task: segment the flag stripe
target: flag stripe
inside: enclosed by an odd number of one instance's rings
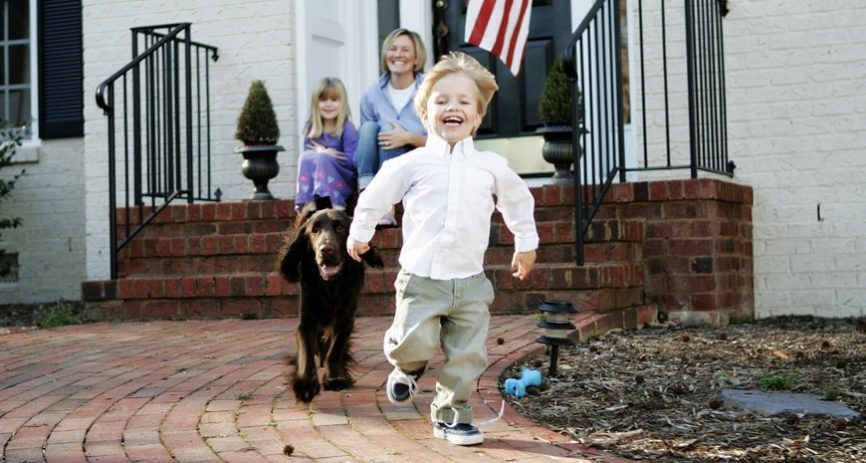
[[[477,19],[473,21],[473,27],[471,35],[468,40],[468,43],[479,44],[486,33],[487,26],[494,8],[495,6],[495,0],[480,0],[480,2],[475,2],[481,4],[478,14]]]
[[[477,46],[492,53],[505,63],[511,72],[516,76],[520,70],[528,36],[531,11],[531,0],[468,0],[464,36],[466,42]]]
[[[505,40],[505,35],[511,30],[507,26],[511,19],[511,9],[513,5],[513,0],[506,0],[505,6],[503,14],[503,18],[500,22],[498,30],[496,32],[496,40],[493,47],[490,51],[498,56],[502,56],[502,47]]]
[[[521,50],[523,50],[525,46],[525,37],[523,37],[523,22],[525,18],[525,13],[530,0],[522,0],[520,12],[517,20],[517,24],[512,35],[507,56],[505,62],[508,67],[512,69],[512,73],[516,75],[516,73],[513,68],[515,64],[514,55],[515,50],[519,45]],[[521,63],[517,61],[518,70]]]

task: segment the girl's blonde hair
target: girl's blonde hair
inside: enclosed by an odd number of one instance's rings
[[[426,63],[427,55],[424,44],[419,34],[404,28],[398,28],[387,35],[383,41],[381,52],[380,63],[382,71],[386,73],[388,72],[386,52],[387,53],[388,49],[397,38],[404,35],[408,37],[412,40],[415,49],[416,59],[413,69],[415,73],[419,73],[423,72]]]
[[[476,83],[479,118],[484,118],[489,104],[498,88],[494,75],[472,57],[462,52],[451,52],[440,59],[426,75],[417,92],[414,101],[414,105],[420,119],[426,123],[427,113],[427,104],[433,88],[438,81],[451,74],[458,73],[464,73]]]
[[[307,124],[308,129],[307,138],[314,139],[320,137],[324,132],[324,126],[318,104],[323,99],[334,96],[341,102],[340,109],[337,118],[333,135],[339,138],[342,134],[344,124],[350,117],[350,112],[347,99],[347,92],[343,83],[339,78],[331,77],[326,77],[319,81],[312,93],[310,109],[310,113]]]

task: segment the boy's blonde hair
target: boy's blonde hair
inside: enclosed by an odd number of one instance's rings
[[[427,111],[427,104],[433,88],[438,81],[451,74],[458,73],[463,73],[469,77],[475,82],[477,90],[478,112],[480,119],[485,116],[488,106],[495,93],[499,88],[492,73],[480,64],[477,60],[462,52],[451,52],[441,57],[424,79],[418,90],[414,100],[414,106],[420,118],[426,125]]]
[[[307,136],[311,139],[321,137],[324,131],[324,126],[318,103],[325,98],[333,96],[337,98],[341,103],[334,130],[333,135],[338,138],[342,136],[343,127],[345,123],[350,117],[350,112],[347,99],[347,92],[344,85],[340,79],[335,77],[326,77],[319,81],[312,93],[310,112],[307,124],[308,128]]]
[[[416,59],[413,69],[415,73],[419,73],[423,72],[426,64],[427,54],[424,44],[419,34],[404,28],[398,28],[387,35],[383,41],[381,52],[380,63],[382,72],[388,73],[387,60],[386,54],[388,49],[397,38],[404,35],[408,37],[412,40],[415,49]]]

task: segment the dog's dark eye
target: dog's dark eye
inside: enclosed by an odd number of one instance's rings
[[[313,233],[318,233],[320,229],[321,228],[317,225],[314,225],[311,230],[312,230]]]
[[[345,229],[344,225],[342,224],[336,224],[335,229],[338,233],[342,233]]]

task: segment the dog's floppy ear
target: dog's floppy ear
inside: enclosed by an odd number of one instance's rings
[[[295,235],[294,239],[287,239],[278,254],[278,270],[287,281],[292,282],[298,282],[300,278],[299,268],[305,254],[309,248],[309,240],[301,227],[294,231]]]
[[[301,262],[309,248],[309,241],[305,233],[305,223],[316,211],[316,205],[313,203],[308,203],[297,215],[293,232],[295,236],[291,239],[287,239],[283,246],[279,252],[277,262],[278,270],[287,281],[292,282],[298,282],[300,279],[299,269]]]
[[[384,262],[377,248],[371,245],[368,251],[361,255],[363,261],[369,266],[377,268],[384,268]]]
[[[315,202],[309,202],[297,213],[294,225],[294,229],[297,233],[301,230],[304,224],[316,211],[317,207]]]

